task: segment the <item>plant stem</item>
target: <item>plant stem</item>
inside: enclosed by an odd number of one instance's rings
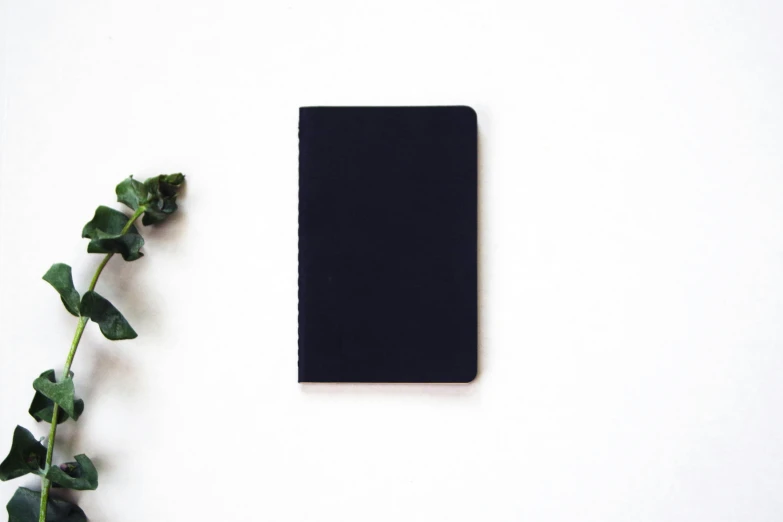
[[[55,403],[53,407],[52,417],[48,440],[45,466],[43,471],[40,509],[39,514],[39,522],[46,522],[46,514],[49,492],[51,488],[51,481],[45,477],[51,467],[57,428],[57,419],[59,411],[59,406]],[[80,316],[69,352],[63,370],[63,378],[68,376],[79,344],[86,325],[88,321],[88,317]],[[105,267],[114,254],[109,252],[103,259],[97,268],[94,274],[89,287],[89,291],[93,291],[102,272]],[[121,235],[127,233],[136,221],[146,210],[146,206],[140,206],[131,217],[121,231]]]
[[[48,501],[48,497],[51,485],[51,481],[45,477],[51,465],[57,428],[57,419],[59,412],[59,406],[55,403],[53,407],[52,417],[49,434],[47,449],[46,462],[42,479],[42,485],[41,500],[39,516],[39,522],[45,522],[46,510]],[[65,366],[63,375],[67,376],[70,371],[70,367],[77,348],[88,320],[88,317],[80,317]]]

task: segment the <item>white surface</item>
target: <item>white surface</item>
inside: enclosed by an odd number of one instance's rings
[[[111,344],[91,324],[75,362],[77,389],[87,402],[82,422],[61,430],[65,456],[85,451],[99,462],[101,487],[78,497],[93,522],[227,520],[313,521],[778,522],[783,516],[783,147],[783,5],[779,2],[472,2],[407,0],[392,2],[17,1],[1,3],[0,244],[0,439],[3,454],[17,422],[45,434],[26,414],[35,375],[62,364],[75,323],[40,277],[53,261],[72,264],[81,290],[100,259],[86,254],[80,230],[98,204],[112,204],[114,185],[125,176],[181,171],[189,175],[182,216],[163,230],[146,231],[146,257],[129,265],[113,259],[97,288],[119,305],[141,336],[135,341]],[[300,386],[296,381],[297,107],[312,104],[452,104],[470,104],[479,112],[481,164],[481,375],[469,386]],[[31,478],[0,485],[2,504],[18,484],[36,484]]]

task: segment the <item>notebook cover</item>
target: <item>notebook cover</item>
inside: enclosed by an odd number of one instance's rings
[[[471,382],[477,373],[477,123],[475,111],[462,105],[431,107],[304,107],[299,112],[299,382]]]

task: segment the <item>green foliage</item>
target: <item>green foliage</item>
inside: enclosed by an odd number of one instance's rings
[[[96,210],[93,219],[84,226],[82,233],[82,237],[94,237],[100,232],[106,234],[119,235],[127,224],[129,218],[123,213],[117,210],[104,206],[99,206]],[[135,225],[128,230],[138,233]]]
[[[19,425],[15,430],[10,452],[0,465],[0,480],[5,481],[32,473],[42,476],[42,493],[22,487],[18,489],[7,505],[10,522],[40,522],[42,503],[46,522],[87,522],[83,511],[72,503],[49,497],[50,487],[62,487],[76,490],[95,490],[98,486],[98,472],[91,460],[85,455],[76,455],[75,461],[52,467],[52,458],[57,425],[70,418],[77,420],[84,410],[84,402],[74,397],[73,375],[70,369],[83,332],[89,319],[98,324],[102,334],[110,340],[133,339],[137,334],[118,310],[106,299],[94,291],[98,278],[113,254],[119,254],[127,261],[139,260],[144,241],[135,225],[136,220],[141,217],[145,226],[161,223],[177,210],[176,198],[186,179],[181,173],[153,177],[142,183],[130,177],[121,182],[116,188],[117,199],[135,212],[130,218],[121,212],[105,206],[98,207],[91,221],[84,226],[81,237],[90,239],[87,252],[107,254],[98,266],[87,292],[81,297],[74,285],[71,266],[60,263],[54,264],[43,277],[59,294],[64,305],[71,314],[79,318],[61,382],[56,382],[54,370],[44,372],[32,382],[36,392],[29,409],[30,415],[37,421],[50,422],[48,449],[27,430]]]
[[[14,432],[11,449],[7,457],[0,465],[0,480],[5,481],[13,479],[27,474],[32,472],[39,473],[44,466],[46,458],[46,448],[27,430],[21,426],[17,426]]]
[[[140,250],[144,243],[143,239],[140,234],[129,233],[113,237],[99,237],[92,239],[88,245],[88,253],[106,254],[111,253],[118,253],[127,261],[133,261],[140,258],[144,255]]]
[[[75,490],[95,490],[98,486],[98,474],[96,469],[92,462],[87,456],[82,454],[75,457],[76,462],[72,462],[66,463],[60,466],[51,466],[45,477],[50,479],[55,487],[67,488]]]
[[[131,176],[124,180],[117,186],[115,191],[119,202],[123,203],[132,210],[136,210],[142,205],[146,203],[148,198],[148,192],[146,187],[143,183],[136,180]]]
[[[23,487],[19,487],[7,505],[7,509],[9,516],[8,522],[39,522],[41,493]],[[45,521],[50,522],[87,522],[87,518],[84,512],[77,506],[64,500],[49,498],[47,504]]]
[[[39,391],[36,391],[28,412],[38,422],[44,421],[51,423],[55,402],[51,399]],[[84,410],[84,402],[80,399],[75,399],[73,408],[74,416],[74,420],[77,420]],[[60,424],[71,418],[62,408],[58,408],[57,424]],[[44,377],[54,384],[56,382],[53,369],[41,374],[37,380]]]
[[[44,280],[54,287],[59,294],[64,305],[69,312],[75,316],[79,316],[79,307],[80,297],[74,286],[72,276],[72,269],[68,264],[56,263],[50,268],[43,277]]]
[[[79,409],[74,398],[74,386],[72,378],[72,373],[63,378],[62,382],[56,382],[54,374],[54,370],[47,370],[34,380],[33,387],[37,392],[36,396],[41,395],[59,406],[67,416],[66,418],[70,418],[77,420],[83,410],[83,401]]]
[[[130,177],[122,181],[116,188],[117,200],[133,210],[137,210],[143,206],[144,214],[142,221],[145,226],[157,224],[166,220],[168,216],[174,213],[177,209],[176,197],[185,180],[184,175],[180,174],[154,176],[142,183]]]
[[[137,338],[137,334],[129,324],[122,314],[107,300],[93,291],[88,291],[82,298],[80,310],[82,316],[87,317],[98,323],[101,331],[105,337],[111,340],[120,340]]]
[[[105,206],[101,206],[96,209],[93,219],[84,226],[81,237],[92,239],[88,245],[88,253],[120,253],[125,261],[136,261],[144,255],[139,251],[144,244],[144,240],[139,233],[135,225],[131,225],[126,232],[124,228],[128,222],[128,217],[120,211]]]
[[[185,178],[183,174],[172,174],[168,175],[160,175],[146,180],[144,184],[149,194],[145,212],[142,222],[145,226],[157,224],[166,220],[168,216],[174,213],[178,207],[176,202],[177,194],[184,184]]]

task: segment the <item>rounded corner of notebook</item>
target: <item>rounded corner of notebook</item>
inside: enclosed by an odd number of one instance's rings
[[[460,384],[469,384],[474,382],[478,377],[478,367],[475,367],[470,374],[467,375],[464,379],[460,379],[458,382]]]
[[[469,114],[472,119],[476,121],[478,120],[477,111],[472,106],[468,105],[458,105],[460,106],[456,106],[456,108]]]

